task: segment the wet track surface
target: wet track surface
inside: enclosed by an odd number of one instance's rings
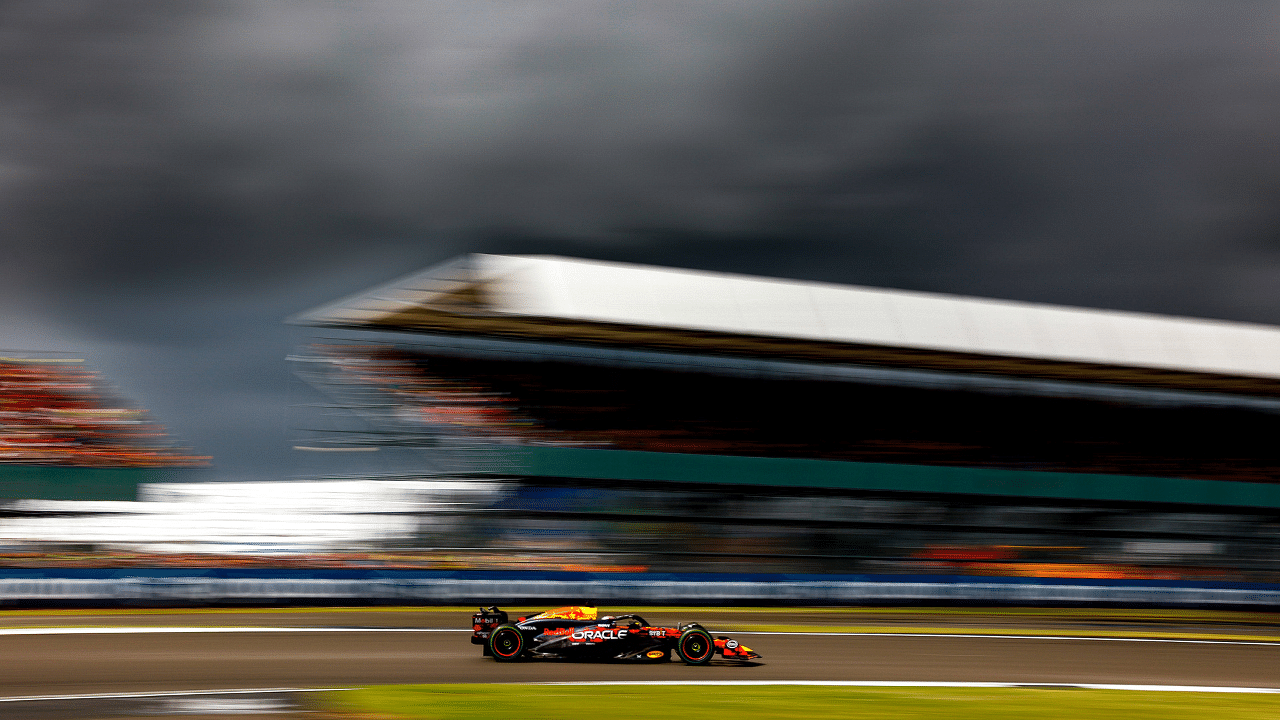
[[[1186,643],[1003,637],[819,635],[735,633],[737,638],[766,656],[760,664],[747,666],[718,662],[708,667],[689,667],[677,662],[659,665],[548,662],[494,663],[468,642],[467,632],[431,632],[431,628],[466,628],[469,612],[322,612],[318,613],[95,616],[88,615],[0,616],[0,627],[127,626],[162,628],[176,625],[244,628],[235,632],[0,635],[0,697],[17,697],[267,688],[337,688],[375,684],[408,683],[694,680],[985,681],[1023,683],[1092,683],[1274,687],[1280,684],[1280,644]],[[299,697],[288,694],[118,700],[52,700],[0,703],[0,717],[41,719],[181,715],[187,717],[222,716],[240,706],[268,714],[298,708]],[[933,626],[1031,628],[1079,635],[1100,625],[1113,630],[1118,624],[1095,618],[1074,622],[1068,619],[894,616],[890,620],[908,633],[916,621]],[[669,617],[655,612],[648,618],[654,625],[697,618],[716,633],[741,625],[793,621],[804,614],[695,613]],[[1178,630],[1277,634],[1274,625],[1243,622],[1226,624],[1197,620],[1178,626]],[[802,618],[805,624],[852,624],[848,617],[827,613]],[[861,624],[889,622],[862,614],[852,619]],[[290,627],[299,631],[271,632],[253,627]]]

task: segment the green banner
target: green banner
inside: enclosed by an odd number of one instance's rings
[[[1280,484],[1175,478],[836,461],[830,460],[725,456],[537,446],[491,446],[491,467],[498,472],[534,477],[752,485],[758,486],[980,495],[1085,500],[1280,508]]]
[[[80,500],[85,501],[137,501],[139,484],[176,480],[175,473],[168,468],[113,468],[19,465],[0,464],[0,499]]]

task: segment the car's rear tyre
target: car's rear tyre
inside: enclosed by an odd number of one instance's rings
[[[512,625],[502,625],[491,631],[486,647],[497,662],[511,662],[519,660],[526,652],[526,641],[519,629]]]
[[[688,628],[679,637],[676,648],[677,653],[686,664],[693,665],[703,665],[709,663],[714,656],[715,646],[710,636],[706,631],[699,628]]]

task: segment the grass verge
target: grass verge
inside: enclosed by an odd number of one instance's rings
[[[503,717],[597,720],[602,717],[624,717],[630,719],[686,717],[747,717],[753,720],[839,718],[852,720],[933,718],[989,720],[1076,720],[1080,718],[1140,720],[1272,720],[1280,715],[1280,695],[1066,689],[874,688],[766,686],[548,686],[494,684],[385,686],[325,694],[320,698],[322,718],[361,720],[455,720]]]

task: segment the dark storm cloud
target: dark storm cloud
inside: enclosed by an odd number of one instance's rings
[[[172,394],[198,383],[204,414],[188,421],[187,439],[238,422],[268,424],[261,379],[279,374],[281,317],[464,251],[549,252],[742,272],[1280,323],[1280,78],[1276,7],[1271,3],[1117,2],[576,2],[46,2],[0,2],[0,225],[7,262],[0,264],[0,300],[116,350],[107,364],[124,369],[148,352],[169,364],[134,382],[136,394],[181,415]],[[223,391],[246,408],[214,407]]]
[[[644,246],[647,233],[719,236],[727,253],[737,235],[765,234],[813,248],[813,272],[827,267],[826,252],[895,269],[847,271],[911,284],[913,263],[954,262],[971,271],[994,262],[1013,273],[1081,265],[1105,248],[1124,266],[1172,253],[1155,265],[1198,267],[1200,250],[1253,233],[1257,253],[1273,250],[1274,140],[1277,93],[1271,6],[1122,2],[1062,6],[1019,3],[729,3],[698,6],[592,2],[333,5],[329,3],[10,3],[4,11],[11,180],[20,204],[15,239],[43,269],[92,285],[259,281],[362,252],[368,243],[418,245],[454,238],[444,251],[514,232]],[[1002,287],[991,279],[957,285],[974,292]]]

